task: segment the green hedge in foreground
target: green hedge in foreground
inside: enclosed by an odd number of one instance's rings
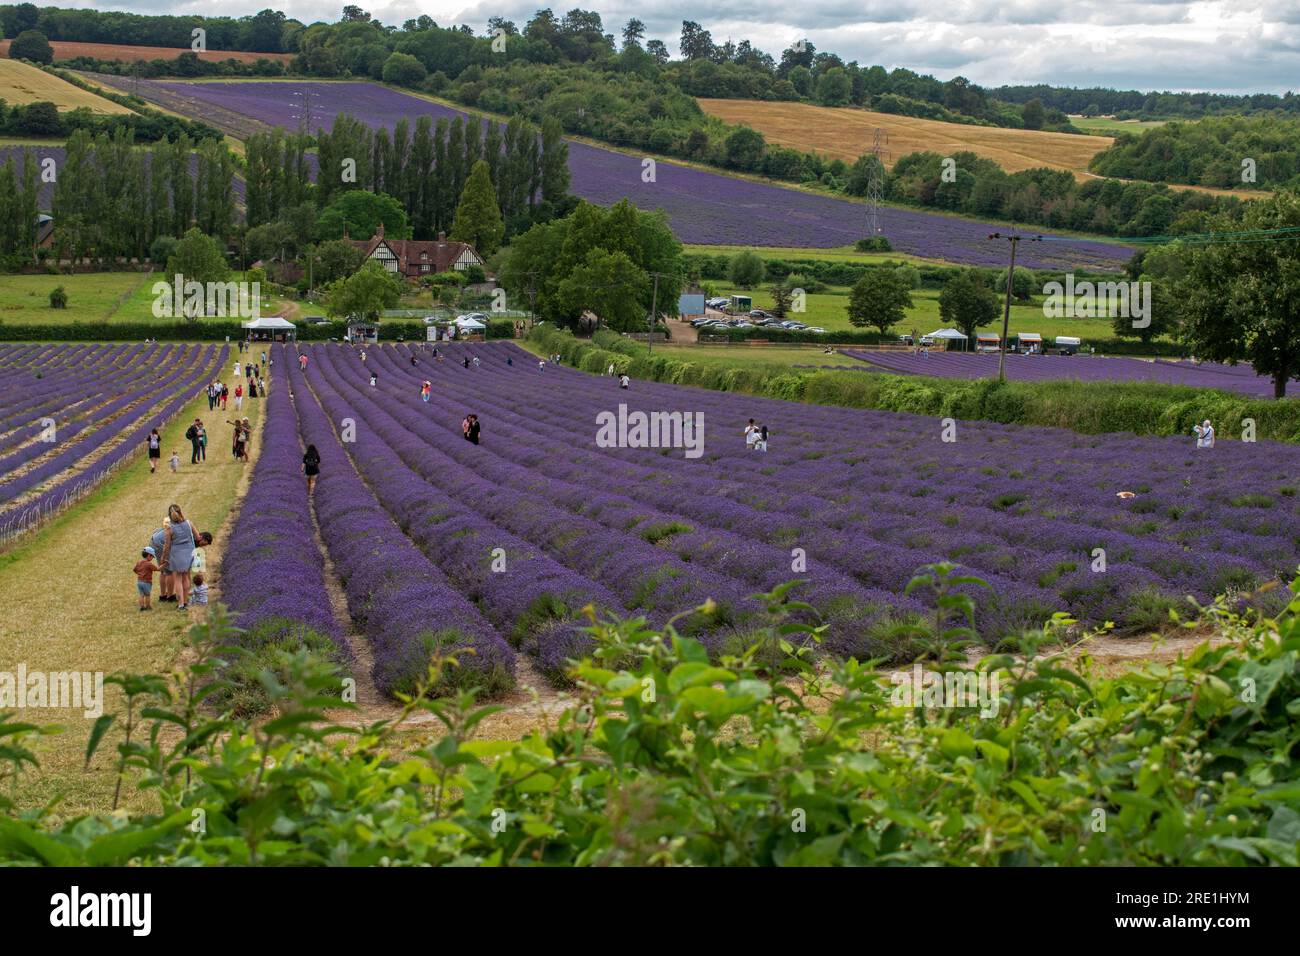
[[[1190,435],[1193,425],[1209,417],[1223,439],[1240,437],[1243,418],[1255,419],[1257,438],[1300,443],[1300,399],[1258,399],[1222,391],[1146,382],[998,382],[987,379],[971,381],[849,370],[798,369],[775,363],[748,362],[733,366],[715,362],[691,362],[650,351],[611,332],[597,332],[593,340],[584,340],[547,326],[537,326],[528,338],[548,353],[560,353],[567,364],[592,373],[604,373],[610,364],[635,378],[807,402],[995,422],[1060,427],[1088,434],[1119,431],[1160,435]]]

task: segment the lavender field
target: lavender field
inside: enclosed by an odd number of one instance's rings
[[[627,196],[640,208],[665,210],[677,237],[686,243],[827,248],[851,244],[866,234],[866,207],[846,200],[735,178],[670,162],[658,162],[655,183],[642,182],[642,156],[569,141],[573,192],[589,201],[608,206]],[[305,103],[310,103],[310,124],[313,129],[330,127],[337,116],[347,112],[374,126],[391,128],[401,118],[465,116],[463,112],[379,85],[361,82],[209,82],[141,81],[140,94],[166,107],[224,128],[230,135],[243,136],[265,126],[297,127],[303,118]],[[969,220],[895,208],[882,209],[883,230],[897,252],[975,265],[1003,265],[1007,250],[986,237],[996,226]],[[1085,239],[1032,244],[1021,249],[1022,264],[1030,268],[1119,269],[1132,253],[1127,247]]]
[[[1146,381],[1230,391],[1254,397],[1267,398],[1273,394],[1271,379],[1257,375],[1249,364],[1230,365],[1159,360],[1151,361],[1117,357],[1034,355],[1007,354],[1005,367],[1007,378],[1014,381],[1076,380],[1081,381]],[[925,356],[911,353],[841,349],[841,354],[867,363],[870,368],[894,373],[964,379],[995,378],[998,373],[999,355],[951,352],[933,352]]]
[[[450,361],[438,363],[410,345],[370,348],[365,364],[351,347],[302,345],[310,365],[301,373],[291,351],[275,347],[294,397],[268,403],[268,448],[253,478],[268,489],[248,506],[273,516],[252,555],[228,554],[221,573],[241,585],[224,591],[247,626],[294,618],[336,635],[300,473],[297,437],[318,447],[324,462],[313,502],[325,551],[336,569],[354,625],[372,641],[375,683],[388,693],[411,687],[434,644],[473,647],[461,680],[494,689],[509,686],[521,653],[544,675],[561,681],[565,660],[583,647],[581,607],[641,613],[658,622],[713,598],[717,609],[680,623],[715,652],[741,649],[763,610],[752,595],[794,577],[828,624],[826,649],[840,655],[904,657],[908,650],[896,627],[926,610],[925,602],[902,594],[915,569],[934,561],[953,560],[991,583],[990,591],[976,591],[977,630],[990,643],[1067,610],[1083,621],[1138,627],[1167,619],[1166,609],[1288,576],[1299,558],[1298,448],[1270,443],[1223,442],[1211,452],[1195,453],[1185,441],[961,422],[955,443],[942,442],[939,423],[926,417],[808,405],[639,381],[625,392],[613,380],[537,363],[511,343],[446,347]],[[682,449],[599,447],[596,416],[622,404],[629,409],[703,414],[703,454],[692,459]],[[741,431],[751,416],[770,428],[770,452],[747,451]],[[481,446],[463,440],[460,420],[472,410],[484,424]],[[283,575],[270,575],[267,555],[293,555]],[[336,431],[345,418],[356,422],[355,441],[341,444]],[[433,382],[430,402],[419,398],[424,378]],[[481,367],[462,368],[463,354],[478,356]],[[1105,571],[1094,571],[1098,549],[1105,549]]]
[[[88,493],[131,456],[139,453],[149,431],[171,419],[221,367],[228,348],[213,345],[0,345],[0,543],[9,541]]]

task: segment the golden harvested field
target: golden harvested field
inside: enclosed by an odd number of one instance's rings
[[[182,53],[191,52],[188,48],[174,48],[50,40],[56,62],[81,57],[87,57],[107,61],[120,61],[124,62],[151,61],[156,59],[173,60]],[[199,59],[214,62],[234,59],[243,62],[254,62],[260,58],[288,63],[294,55],[285,53],[254,53],[237,51],[209,50],[198,53]],[[4,40],[0,42],[0,56],[8,56],[9,41]]]
[[[906,153],[926,150],[948,155],[961,151],[970,151],[994,161],[1010,173],[1042,166],[1069,171],[1083,179],[1091,156],[1111,146],[1112,138],[1106,137],[966,125],[848,108],[835,108],[797,103],[701,98],[697,101],[706,112],[734,125],[742,123],[764,134],[770,142],[851,162],[870,151],[876,127],[884,129],[888,137],[889,167]]]
[[[41,101],[53,102],[61,111],[84,107],[101,114],[128,114],[130,110],[113,102],[81,89],[25,63],[8,59],[0,59],[0,98],[12,105],[21,105]]]

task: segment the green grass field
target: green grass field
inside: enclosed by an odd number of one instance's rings
[[[1009,323],[1010,332],[1036,332],[1049,338],[1059,335],[1072,335],[1084,338],[1112,338],[1111,322],[1106,319],[1051,319],[1043,315],[1041,303],[1013,303]],[[792,313],[790,317],[812,326],[819,326],[831,332],[853,330],[848,318],[848,288],[828,286],[825,292],[808,294],[806,298],[806,312]],[[923,288],[912,291],[914,305],[896,331],[901,334],[915,330],[923,334],[936,330],[942,326],[939,311],[939,289]],[[755,308],[771,308],[773,304],[771,293],[763,288],[750,291]],[[1000,318],[986,329],[995,331],[1000,327]]]
[[[113,320],[125,300],[138,294],[138,288],[147,277],[144,273],[123,272],[70,275],[5,275],[0,281],[0,322],[12,324],[69,324],[75,322],[96,322]],[[57,310],[49,306],[50,291],[61,284],[68,296],[67,309]]]
[[[154,283],[166,280],[162,273],[107,272],[91,274],[63,275],[6,275],[0,282],[0,323],[59,325],[75,323],[108,322],[173,321],[167,318],[156,319],[153,312]],[[264,294],[260,310],[263,315],[284,314],[290,304],[277,297]],[[49,307],[49,293],[60,284],[68,295],[67,309],[59,310]],[[239,281],[243,276],[237,272],[231,275],[231,281]],[[218,317],[213,321],[227,321]]]
[[[1075,115],[1071,115],[1069,119],[1074,126],[1087,132],[1108,135],[1113,135],[1120,132],[1136,133],[1146,129],[1164,125],[1165,121],[1153,121],[1119,120],[1108,117],[1095,117],[1087,118]]]

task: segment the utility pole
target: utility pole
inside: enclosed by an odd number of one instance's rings
[[[657,287],[660,273],[653,273],[654,283],[652,297],[652,307],[650,315],[649,332],[647,343],[648,347],[648,351],[652,352],[653,342],[653,335],[657,326]]]
[[[1009,325],[1009,315],[1013,290],[1013,282],[1017,245],[1023,238],[1032,241],[1041,241],[1042,236],[1023,236],[1019,234],[1007,234],[995,233],[989,235],[989,239],[1007,239],[1010,244],[1010,259],[1007,276],[1004,304],[1004,311],[999,353],[998,378],[999,383],[1005,381],[1005,362]]]

